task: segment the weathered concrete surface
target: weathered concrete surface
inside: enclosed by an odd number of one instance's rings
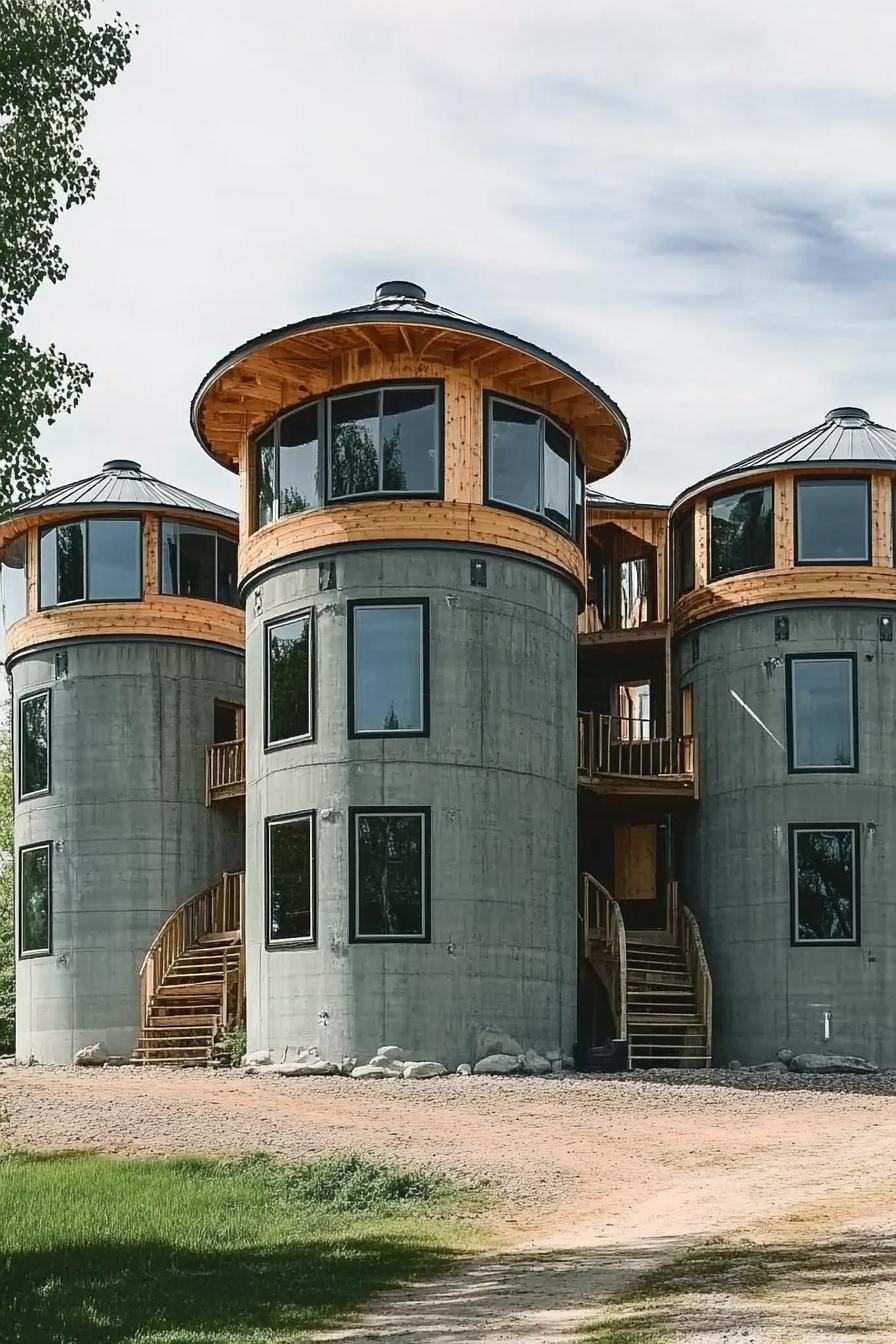
[[[205,808],[205,751],[213,736],[213,700],[243,701],[243,659],[239,654],[169,641],[139,642],[96,641],[68,647],[68,677],[56,680],[53,649],[27,654],[13,666],[14,697],[45,686],[51,691],[51,794],[16,804],[15,846],[52,841],[52,955],[17,961],[17,1054],[47,1063],[70,1063],[78,1048],[100,1040],[112,1055],[129,1055],[137,1039],[140,965],[161,924],[181,902],[243,864],[242,825],[238,809]]]
[[[249,1049],[316,1045],[325,1058],[370,1058],[384,1039],[398,1043],[410,1058],[438,1060],[450,1067],[473,1059],[478,1031],[488,1025],[511,1033],[527,1048],[568,1050],[575,1033],[576,963],[575,593],[567,582],[533,563],[487,555],[487,588],[470,587],[470,551],[460,548],[351,551],[336,557],[337,589],[319,592],[319,563],[297,561],[265,578],[247,596],[247,704],[262,704],[263,623],[313,605],[315,610],[318,676],[315,742],[264,753],[260,715],[247,715],[247,981]],[[431,640],[431,737],[351,741],[347,738],[346,603],[350,598],[428,596]],[[431,806],[432,812],[432,940],[430,944],[349,944],[348,807],[355,805]],[[318,946],[264,949],[264,818],[310,808],[317,808]],[[255,591],[261,592],[262,613],[255,613]]]
[[[681,822],[682,899],[698,913],[714,983],[714,1053],[718,1063],[734,1057],[751,1063],[774,1057],[779,1047],[860,1055],[896,1066],[896,784],[892,732],[896,717],[896,645],[879,641],[878,616],[895,614],[891,607],[789,607],[790,640],[774,642],[775,611],[739,614],[699,629],[699,659],[693,664],[691,634],[680,639],[676,656],[676,684],[692,682],[700,767],[700,802]],[[788,774],[786,750],[787,737],[785,656],[789,654],[857,652],[859,773]],[[791,946],[791,901],[788,824],[859,823],[861,946]],[[770,730],[766,733],[732,697],[734,691]],[[831,1039],[823,1039],[824,1011],[830,1011]]]

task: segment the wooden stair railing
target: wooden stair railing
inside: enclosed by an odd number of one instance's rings
[[[245,992],[245,963],[242,934],[244,911],[244,890],[243,873],[225,873],[221,881],[183,902],[167,919],[146,955],[140,971],[140,1020],[143,1027],[149,1026],[154,998],[177,959],[191,946],[205,935],[235,933],[240,948],[237,971],[225,973],[221,997],[220,1029],[226,1030],[237,1025],[242,1012]]]
[[[712,1058],[712,980],[698,923],[689,907],[681,906],[678,912],[678,945],[682,950],[692,979],[696,1001],[705,1028],[707,1055]]]
[[[611,1001],[617,1040],[628,1039],[627,1016],[628,995],[627,978],[627,944],[625,926],[619,905],[606,888],[588,872],[582,874],[584,935],[586,948],[595,943],[611,968],[609,975],[610,983],[606,985]]]

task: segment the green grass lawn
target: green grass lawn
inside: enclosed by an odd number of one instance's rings
[[[0,1338],[7,1344],[275,1344],[296,1339],[364,1306],[374,1292],[446,1268],[459,1253],[482,1245],[487,1234],[464,1214],[484,1201],[433,1173],[404,1171],[348,1155],[284,1167],[259,1156],[230,1162],[201,1159],[122,1159],[93,1154],[12,1154],[0,1157]]]

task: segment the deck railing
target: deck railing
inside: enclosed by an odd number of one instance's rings
[[[679,910],[678,919],[678,943],[685,957],[691,977],[698,1009],[706,1029],[706,1048],[710,1059],[712,1048],[712,980],[698,924],[695,917],[689,907],[682,905]]]
[[[221,881],[183,902],[167,919],[146,955],[140,971],[140,1002],[141,1024],[149,1025],[151,1000],[177,958],[193,943],[205,934],[233,933],[233,946],[239,946],[238,966],[230,977],[225,970],[220,1027],[225,1029],[236,1024],[241,1014],[245,987],[243,940],[242,936],[244,904],[242,873],[225,873]]]
[[[674,738],[657,735],[655,722],[645,719],[598,714],[581,710],[578,714],[578,772],[589,777],[604,775],[641,778],[674,777],[693,777],[695,773],[695,743],[692,735]]]
[[[612,982],[610,996],[617,1039],[627,1039],[627,951],[625,927],[619,905],[606,888],[587,872],[582,874],[582,915],[586,948],[595,942],[612,969]]]
[[[237,797],[245,793],[245,739],[210,744],[207,749],[206,768],[206,799],[207,805],[226,798]]]

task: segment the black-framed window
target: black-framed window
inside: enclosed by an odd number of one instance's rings
[[[50,690],[43,690],[21,697],[19,704],[19,798],[24,799],[50,792]]]
[[[769,484],[750,486],[714,499],[709,503],[710,581],[747,571],[768,568],[773,565],[773,487]]]
[[[266,747],[279,746],[310,740],[313,734],[314,689],[313,644],[313,611],[306,610],[279,621],[269,623],[266,628]]]
[[[215,529],[178,520],[164,519],[161,525],[161,566],[160,589],[163,594],[185,596],[239,607],[237,568],[237,540]]]
[[[870,562],[870,482],[867,477],[829,479],[797,479],[796,484],[796,563],[862,564]]]
[[[575,536],[576,475],[577,469],[574,441],[571,434],[554,419],[537,409],[494,394],[486,394],[487,498],[489,503],[538,515],[568,534]]]
[[[794,823],[790,827],[790,847],[792,918],[792,940],[794,944],[856,945],[860,942],[859,875],[859,825],[850,823],[815,826]]]
[[[349,808],[351,897],[350,937],[352,941],[429,941],[430,871],[430,808]]]
[[[856,771],[858,767],[857,734],[857,662],[855,654],[839,655],[788,655],[787,659],[788,769],[792,772]]]
[[[52,950],[52,879],[51,846],[47,842],[21,848],[19,853],[19,957],[50,955]]]
[[[139,600],[142,595],[142,521],[138,518],[108,518],[104,517],[68,522],[45,528],[40,532],[39,565],[40,607],[44,609],[68,603],[91,601]]]
[[[374,496],[438,496],[441,491],[443,415],[441,382],[398,382],[341,391],[284,413],[256,441],[256,523],[259,528],[280,518],[323,506],[324,502]]]
[[[673,596],[677,598],[695,589],[695,534],[693,510],[689,510],[685,516],[676,521],[673,531]]]
[[[266,819],[266,941],[268,946],[283,944],[314,943],[316,936],[315,920],[316,892],[315,839],[315,812],[310,811]]]
[[[427,736],[429,731],[429,599],[350,601],[348,622],[349,710],[349,732],[351,736]]]
[[[6,629],[26,615],[27,607],[27,537],[23,534],[13,539],[6,548],[3,554],[0,570],[0,582],[2,590],[3,622]]]

